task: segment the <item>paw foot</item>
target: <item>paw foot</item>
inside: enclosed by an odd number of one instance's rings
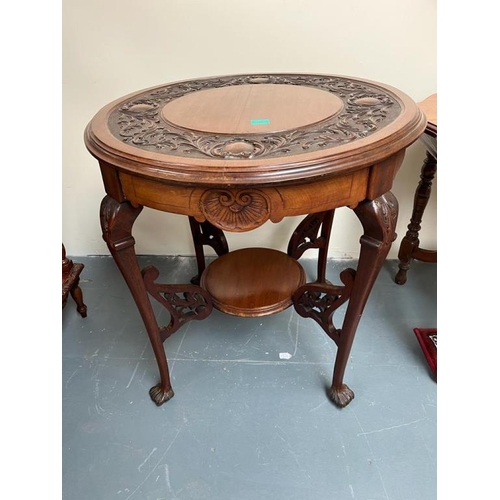
[[[87,316],[87,306],[83,305],[85,306],[79,307],[77,307],[77,312],[84,318],[88,317]]]
[[[341,408],[345,407],[351,402],[354,397],[354,393],[346,384],[342,384],[340,388],[333,387],[329,391],[329,397],[335,404]]]
[[[164,403],[171,399],[174,395],[172,388],[166,391],[162,388],[160,384],[158,384],[150,389],[149,394],[154,403],[158,406],[160,406]]]

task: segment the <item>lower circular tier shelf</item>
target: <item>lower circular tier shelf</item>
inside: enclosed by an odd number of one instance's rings
[[[273,249],[261,248],[247,248],[228,253],[216,259],[208,265],[201,277],[201,286],[211,295],[214,307],[222,312],[242,317],[257,317],[269,315],[282,311],[292,305],[292,294],[305,283],[306,277],[303,268],[296,260],[284,253]]]

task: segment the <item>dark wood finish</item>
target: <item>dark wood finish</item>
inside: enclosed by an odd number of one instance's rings
[[[222,230],[214,226],[207,221],[201,222],[196,221],[193,216],[189,218],[190,227],[194,245],[198,269],[198,274],[191,279],[191,283],[199,285],[200,283],[201,276],[206,267],[204,250],[204,246],[211,246],[219,257],[229,252],[228,244],[225,236]]]
[[[354,394],[343,382],[346,363],[361,314],[373,284],[394,237],[397,202],[389,190],[403,160],[405,148],[419,138],[427,125],[422,111],[407,95],[385,84],[331,75],[270,74],[266,75],[235,75],[172,83],[131,94],[104,107],[86,127],[85,142],[89,152],[99,160],[106,194],[100,209],[103,236],[128,285],[144,321],[160,371],[160,382],[149,394],[158,406],[173,396],[163,341],[190,319],[204,319],[213,307],[239,316],[258,316],[278,312],[293,304],[298,313],[316,320],[338,346],[330,398],[339,406],[346,406]],[[149,268],[140,271],[135,254],[131,227],[144,206],[189,217],[200,277],[195,277],[189,285],[156,285],[157,271]],[[326,282],[326,260],[334,209],[346,206],[354,210],[364,227],[358,269],[341,272],[342,286]],[[306,215],[290,239],[288,255],[271,249],[243,249],[229,252],[223,231],[248,232],[269,221],[278,222],[287,216]],[[318,279],[306,285],[303,269],[297,261],[308,247],[318,250]],[[160,301],[171,313],[170,325],[160,328],[154,316],[148,294]],[[341,329],[333,327],[333,312],[346,300],[350,300]],[[203,246],[210,245],[219,257],[206,267]]]
[[[287,254],[298,260],[307,250],[314,249],[318,249],[317,282],[326,282],[326,266],[328,254],[328,247],[330,239],[331,229],[334,216],[334,210],[311,214],[304,218],[293,233],[288,245]]]
[[[142,273],[146,288],[150,295],[154,298],[168,310],[171,318],[169,324],[159,329],[161,340],[163,342],[180,328],[182,325],[191,320],[202,320],[209,316],[212,310],[212,297],[198,286],[183,284],[179,285],[163,284],[158,284],[154,281],[159,277],[159,271],[153,266],[148,266],[142,270]]]
[[[407,274],[412,260],[416,260],[431,263],[437,263],[437,250],[428,250],[420,247],[419,233],[421,229],[421,224],[426,206],[427,206],[431,193],[432,185],[437,169],[437,94],[434,94],[418,104],[426,115],[428,121],[425,133],[421,138],[427,149],[425,159],[421,171],[420,180],[416,189],[414,198],[413,209],[407,231],[401,242],[398,254],[399,264],[399,270],[395,278],[396,283],[402,285],[406,283],[407,279]]]
[[[338,351],[335,363],[332,385],[329,394],[331,400],[341,407],[345,406],[354,398],[354,393],[343,381],[346,366],[356,330],[371,289],[396,235],[395,230],[399,205],[393,194],[389,192],[375,200],[363,202],[356,207],[355,212],[362,224],[364,233],[360,240],[361,250],[357,270],[348,269],[343,271],[340,276],[343,283],[342,287],[319,284],[308,284],[296,291],[293,298],[296,311],[302,316],[314,318],[338,345]],[[341,330],[333,326],[333,312],[349,299],[349,301]]]
[[[334,312],[348,300],[351,295],[352,289],[356,275],[356,271],[350,268],[346,268],[339,275],[342,285],[335,285],[325,282],[314,282],[305,284],[296,290],[293,296],[293,300],[296,311],[303,317],[308,317],[314,319],[323,329],[332,340],[338,345],[340,340],[341,329],[335,327],[333,316]]]
[[[67,302],[68,296],[71,295],[77,305],[77,310],[80,315],[85,318],[87,315],[87,307],[83,301],[83,294],[81,289],[79,286],[79,278],[81,273],[84,268],[84,265],[80,263],[75,263],[70,259],[66,257],[66,252],[64,244],[62,244],[62,306],[63,309]]]
[[[305,273],[301,265],[293,258],[277,250],[265,248],[246,248],[231,252],[213,261],[204,272],[201,279],[201,286],[212,296],[214,307],[226,313],[243,317],[257,317],[269,315],[282,311],[292,305],[292,295],[296,289],[305,283]]]
[[[146,328],[158,365],[160,376],[160,383],[150,389],[150,396],[158,406],[169,400],[174,394],[171,385],[166,356],[160,331],[150,302],[145,284],[137,260],[134,249],[135,241],[132,235],[132,227],[143,207],[132,207],[128,202],[120,203],[107,194],[101,204],[100,215],[103,238],[107,245],[132,294]]]

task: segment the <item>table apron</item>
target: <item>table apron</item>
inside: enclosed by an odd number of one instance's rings
[[[166,212],[190,216],[201,222],[207,220],[215,226],[225,231],[240,232],[253,230],[268,221],[279,222],[285,217],[316,213],[346,206],[354,209],[361,201],[375,199],[390,190],[395,176],[404,158],[404,151],[400,151],[383,161],[359,170],[300,183],[269,186],[250,185],[228,187],[224,185],[204,186],[193,186],[139,176],[129,172],[118,170],[111,165],[101,162],[101,169],[107,193],[120,202],[128,201],[135,206],[144,206]]]
[[[201,222],[207,220],[226,230],[242,231],[254,229],[270,219],[274,222],[278,222],[284,217],[318,212],[342,206],[355,206],[366,197],[368,170],[362,170],[353,173],[298,185],[271,187],[192,187],[155,181],[123,173],[118,174],[125,198],[134,205],[141,205],[167,212],[192,216]]]

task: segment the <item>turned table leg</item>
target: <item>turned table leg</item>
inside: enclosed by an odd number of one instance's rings
[[[364,229],[364,233],[360,240],[361,247],[357,270],[346,269],[339,275],[343,285],[334,285],[327,283],[309,283],[299,288],[293,296],[294,306],[299,315],[311,318],[318,322],[330,338],[336,342],[338,349],[334,367],[333,379],[329,394],[330,399],[340,407],[345,407],[354,397],[354,393],[343,381],[345,370],[357,327],[369,295],[394,239],[398,210],[397,199],[389,192],[375,200],[362,202],[354,210]],[[341,329],[334,327],[333,314],[345,301],[349,301]]]
[[[430,197],[432,184],[437,168],[437,159],[427,150],[423,166],[421,172],[420,180],[415,193],[414,200],[413,209],[407,232],[401,242],[398,255],[399,263],[399,270],[395,278],[396,283],[402,285],[406,283],[407,279],[407,273],[409,269],[412,258],[418,256],[420,260],[435,262],[435,252],[426,252],[422,250],[419,255],[419,233],[424,212]]]
[[[87,315],[87,307],[83,301],[83,293],[79,285],[79,278],[77,278],[73,287],[70,291],[71,296],[77,305],[77,311],[84,319]]]

